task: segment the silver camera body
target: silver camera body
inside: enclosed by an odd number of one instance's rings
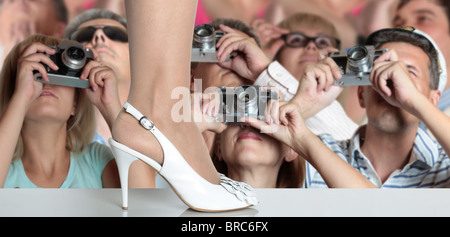
[[[379,56],[388,51],[388,49],[377,49],[373,46],[369,45],[370,46],[355,46],[349,49],[348,51],[332,52],[330,56],[336,63],[340,67],[343,77],[339,80],[335,81],[336,85],[344,87],[345,86],[366,86],[371,84],[369,77],[370,73],[372,70],[375,61]]]
[[[72,41],[62,41],[59,45],[51,46],[56,52],[55,54],[51,55],[47,55],[59,68],[58,72],[51,69],[51,68],[44,64],[45,69],[46,68],[49,81],[44,81],[41,74],[35,70],[34,74],[34,78],[35,80],[45,84],[51,84],[58,85],[81,88],[89,88],[90,84],[88,80],[81,80],[80,76],[84,68],[88,62],[94,59],[93,52],[89,49],[84,49],[82,45]]]
[[[218,41],[225,33],[221,31],[217,31],[211,26],[207,24],[202,25],[198,25],[194,30],[193,42],[191,54],[191,62],[198,62],[217,63],[218,61],[216,54],[217,49],[216,48],[216,44]]]
[[[277,92],[273,90],[260,87],[261,86],[249,85],[244,85],[237,87],[219,87],[222,98],[219,110],[218,121],[222,122],[225,124],[243,124],[240,118],[251,117],[266,121],[265,115],[268,104],[270,100],[279,100],[279,96]]]

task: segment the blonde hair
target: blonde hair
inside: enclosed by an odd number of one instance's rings
[[[76,105],[75,114],[68,119],[67,125],[66,148],[72,152],[79,154],[82,153],[86,146],[93,141],[95,133],[95,115],[94,108],[82,90],[83,89],[75,88],[75,99]],[[5,60],[0,77],[0,116],[2,116],[15,90],[15,86],[18,62],[18,61],[25,46],[33,42],[39,42],[48,46],[57,45],[63,40],[61,39],[40,34],[37,34],[30,36],[15,46],[8,55]],[[17,159],[23,155],[23,145],[22,136],[20,136],[15,149],[13,160]]]
[[[339,39],[339,35],[333,23],[322,17],[314,14],[306,13],[295,13],[286,18],[278,24],[278,27],[291,31],[295,31],[299,26],[304,26],[309,28],[320,29],[325,35],[333,37]]]
[[[336,39],[340,39],[339,35],[335,27],[331,22],[324,18],[320,16],[314,14],[306,13],[295,13],[286,18],[281,22],[278,25],[279,28],[286,29],[293,33],[300,26],[316,29],[320,29],[325,35],[336,38]],[[277,60],[281,51],[285,48],[281,47],[280,49],[274,57],[274,60]],[[269,48],[276,40],[273,40],[268,43]]]

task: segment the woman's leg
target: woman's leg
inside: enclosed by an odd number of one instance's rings
[[[190,57],[197,0],[166,0],[134,1],[126,0],[126,6],[130,47],[131,67],[131,73],[132,79],[128,102],[143,114],[153,121],[155,125],[174,145],[196,172],[211,183],[218,184],[220,180],[219,176],[212,163],[207,148],[199,131],[194,122],[174,122],[171,116],[172,106],[179,101],[171,99],[171,93],[175,88],[184,87],[188,91],[190,80]],[[163,159],[162,150],[157,140],[150,132],[146,130],[129,114],[122,111],[113,126],[112,133],[114,139],[119,142],[154,159],[162,165]]]

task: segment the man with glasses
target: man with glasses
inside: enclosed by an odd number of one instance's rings
[[[116,74],[120,102],[124,103],[128,96],[131,78],[130,71],[130,63],[128,37],[126,19],[117,14],[107,10],[93,9],[85,12],[76,17],[67,27],[64,34],[64,38],[77,41],[83,44],[85,48],[92,48],[96,58],[97,56],[103,64],[113,69]],[[111,137],[110,128],[99,112],[97,118],[97,132],[96,141],[106,144],[107,139]]]

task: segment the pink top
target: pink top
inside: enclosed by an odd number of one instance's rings
[[[95,4],[96,0],[89,0],[91,1],[87,1],[82,4],[82,8],[85,10],[87,10],[93,8],[94,4]]]
[[[364,10],[365,4],[365,3],[363,3],[358,6],[355,7],[355,9],[354,7],[350,13],[355,16],[359,16],[362,12]]]
[[[197,9],[195,24],[195,26],[209,23],[211,20],[208,14],[207,13],[204,8],[201,0],[198,0]]]

